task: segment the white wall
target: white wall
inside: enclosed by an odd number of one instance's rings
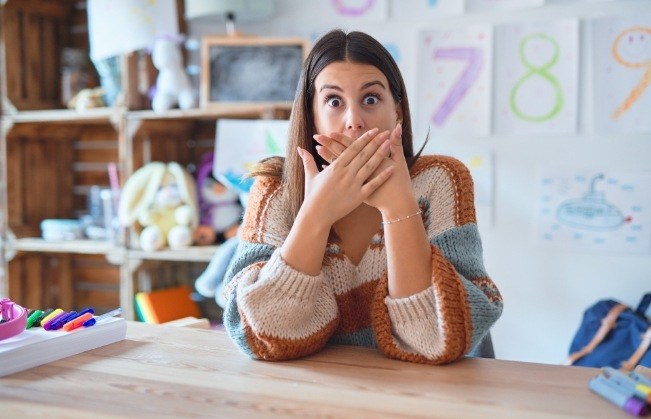
[[[590,168],[630,172],[651,171],[651,135],[596,135],[592,128],[592,92],[590,39],[586,19],[610,16],[627,16],[642,12],[651,13],[651,0],[580,1],[562,0],[534,9],[474,14],[429,21],[399,21],[390,17],[387,22],[379,24],[342,25],[336,21],[325,21],[310,10],[312,2],[303,0],[276,0],[276,16],[269,22],[241,25],[239,29],[248,33],[271,36],[303,36],[313,39],[316,34],[335,27],[363,30],[372,34],[387,33],[400,34],[406,56],[403,64],[412,104],[415,104],[415,74],[410,66],[414,65],[417,34],[420,29],[435,28],[440,25],[458,25],[547,20],[572,17],[581,18],[580,115],[578,134],[570,136],[490,136],[483,138],[436,139],[428,144],[427,151],[434,153],[439,149],[457,145],[490,151],[494,157],[494,204],[492,222],[480,223],[488,272],[501,290],[505,304],[504,314],[492,331],[498,358],[547,363],[559,363],[563,361],[584,309],[598,299],[612,297],[631,305],[637,304],[642,292],[651,291],[651,257],[564,251],[541,250],[532,240],[539,170],[552,163],[557,167],[572,169]],[[197,35],[223,33],[223,23],[214,22],[191,25],[191,33]],[[390,0],[390,5],[400,4],[406,7],[412,0]]]

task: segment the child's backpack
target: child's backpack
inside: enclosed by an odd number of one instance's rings
[[[645,314],[651,302],[651,293],[647,293],[643,297],[635,311],[628,307],[613,300],[602,300],[587,309],[584,313],[583,319],[570,347],[567,364],[572,365],[594,367],[602,367],[607,366],[628,371],[632,370],[636,365],[651,367],[651,323]]]

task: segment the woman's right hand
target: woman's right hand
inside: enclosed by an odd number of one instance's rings
[[[307,151],[301,148],[297,149],[305,170],[305,198],[301,211],[308,211],[320,220],[328,222],[330,226],[359,206],[390,177],[393,171],[393,167],[389,167],[373,176],[375,171],[389,154],[390,145],[388,132],[377,135],[378,129],[372,129],[364,134],[354,141],[323,171],[319,172],[313,156]]]

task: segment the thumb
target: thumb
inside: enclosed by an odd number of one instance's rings
[[[315,161],[313,156],[307,151],[301,147],[297,147],[297,151],[302,161],[305,172],[305,179],[308,180],[314,178],[318,173],[318,169]]]

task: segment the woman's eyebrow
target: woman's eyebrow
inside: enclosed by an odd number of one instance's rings
[[[386,89],[386,88],[382,82],[378,80],[374,80],[366,83],[362,85],[362,90],[372,86],[375,85],[377,85],[384,89]]]
[[[332,89],[337,90],[343,92],[343,89],[336,85],[326,84],[320,87],[319,92],[323,91],[325,89]]]

